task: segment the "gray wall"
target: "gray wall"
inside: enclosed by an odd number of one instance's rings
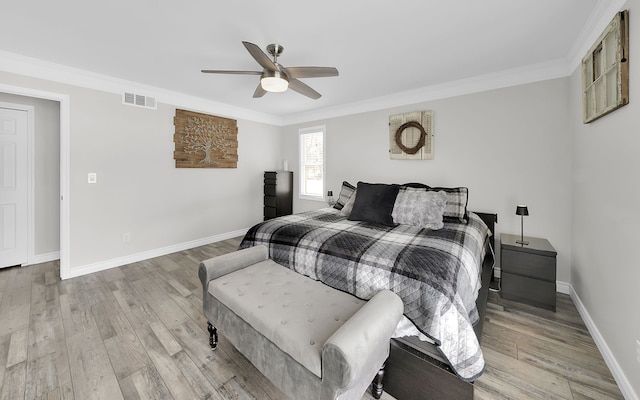
[[[289,161],[290,170],[298,171],[297,137],[299,127],[326,125],[326,142],[327,186],[337,195],[342,181],[346,180],[355,185],[359,181],[394,183],[419,182],[434,186],[467,186],[469,190],[469,208],[480,211],[496,212],[499,216],[497,232],[520,233],[520,219],[515,214],[516,204],[526,203],[531,215],[525,219],[525,235],[548,238],[558,252],[558,281],[570,282],[571,178],[571,136],[567,124],[568,90],[567,78],[535,83],[396,108],[284,127],[283,157]],[[416,110],[433,110],[435,139],[435,160],[389,160],[389,115]],[[295,193],[294,210],[299,211],[321,207],[324,203],[300,200]]]
[[[34,174],[35,178],[34,187],[34,241],[34,253],[36,257],[59,252],[60,248],[60,203],[59,199],[60,191],[60,108],[58,102],[36,98],[0,93],[0,102],[34,106]]]
[[[571,276],[573,286],[608,346],[630,381],[636,393],[640,394],[640,365],[636,360],[636,340],[640,340],[640,289],[640,264],[636,253],[640,231],[640,215],[637,210],[640,203],[640,186],[637,181],[640,174],[640,79],[637,58],[630,58],[630,103],[608,115],[588,124],[582,124],[581,72],[579,68],[572,74],[570,87],[571,103],[570,121],[572,125],[574,148],[572,198],[572,240],[573,256],[571,264]],[[631,20],[629,54],[640,54],[640,30],[636,19],[640,14],[640,3],[631,1],[627,3]]]
[[[175,169],[173,157],[173,142],[175,106],[160,104],[156,111],[123,105],[119,95],[0,72],[0,81],[7,84],[50,92],[66,94],[70,96],[70,263],[72,275],[80,271],[86,271],[160,249],[169,249],[174,245],[207,239],[248,228],[262,219],[263,171],[275,169],[281,157],[281,128],[244,120],[238,120],[239,163],[237,169]],[[87,184],[87,175],[90,171],[98,174],[98,184]],[[130,233],[130,242],[123,243],[123,233]],[[196,110],[215,115],[217,110]]]

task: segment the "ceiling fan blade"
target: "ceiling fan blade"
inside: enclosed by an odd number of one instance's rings
[[[294,78],[295,79],[289,78],[289,88],[297,92],[313,99],[317,99],[321,97],[321,94],[302,82]]]
[[[263,89],[261,83],[258,83],[258,85],[253,95],[253,98],[259,98],[263,96],[267,93],[267,91]]]
[[[337,69],[333,67],[320,67],[309,66],[305,67],[289,67],[284,69],[288,77],[296,79],[297,78],[329,77],[338,76],[339,74]]]
[[[201,70],[202,73],[206,73],[225,74],[231,74],[250,75],[262,75],[262,71],[242,71],[222,70]]]
[[[278,70],[277,66],[274,63],[258,46],[254,44],[249,42],[243,41],[242,43],[256,61],[264,68],[270,70]]]

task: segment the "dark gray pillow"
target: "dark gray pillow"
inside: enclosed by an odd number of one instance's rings
[[[358,182],[357,187],[357,195],[351,213],[348,218],[349,220],[365,222],[389,226],[394,226],[392,212],[399,189],[399,185],[391,184],[375,184]]]

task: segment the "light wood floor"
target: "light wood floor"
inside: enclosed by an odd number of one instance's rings
[[[29,399],[236,399],[279,400],[284,396],[260,374],[222,336],[218,351],[209,351],[205,319],[202,313],[201,286],[197,276],[197,267],[200,260],[235,250],[240,239],[232,239],[214,244],[60,282],[58,264],[54,262],[20,268],[16,267],[0,270],[0,400]],[[622,399],[621,394],[569,297],[558,294],[558,312],[554,313],[503,301],[492,292],[485,326],[482,344],[487,365],[486,372],[476,383],[475,399]],[[372,399],[368,392],[363,399]],[[382,399],[392,399],[385,393]]]

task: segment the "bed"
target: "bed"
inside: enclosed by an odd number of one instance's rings
[[[260,244],[269,248],[269,256],[278,263],[335,288],[367,300],[381,289],[390,289],[401,297],[405,305],[405,319],[392,339],[391,352],[385,371],[385,391],[399,399],[438,398],[473,399],[472,383],[485,369],[479,340],[492,264],[492,233],[495,214],[474,213],[467,210],[468,189],[464,188],[433,188],[420,184],[389,185],[359,182],[356,187],[344,182],[336,206],[272,219],[256,225],[247,232],[240,246],[244,248]]]

